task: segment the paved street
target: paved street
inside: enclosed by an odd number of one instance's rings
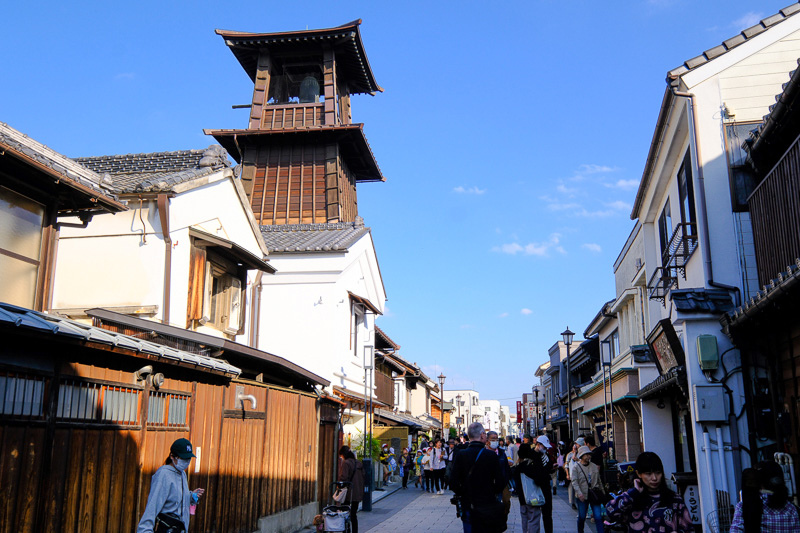
[[[413,531],[417,532],[458,533],[463,531],[460,519],[455,516],[455,507],[449,503],[453,492],[448,491],[443,495],[434,495],[425,493],[412,487],[407,490],[400,490],[374,504],[371,512],[359,512],[359,529],[361,533],[388,533]],[[571,509],[567,500],[566,491],[562,489],[554,499],[553,519],[555,533],[573,533],[577,531],[576,512]],[[508,533],[521,533],[518,499],[512,499],[512,506],[508,522]],[[594,533],[595,529],[591,521],[587,519],[586,532]]]

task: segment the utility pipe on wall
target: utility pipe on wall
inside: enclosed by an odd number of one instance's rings
[[[165,246],[165,255],[163,299],[162,323],[169,324],[170,308],[171,274],[172,252],[172,242],[170,237],[169,220],[169,198],[166,194],[162,193],[157,196],[157,203],[161,228]]]
[[[717,425],[716,428],[716,436],[717,440],[718,456],[720,467],[720,476],[722,483],[722,488],[724,492],[729,493],[727,474],[727,470],[725,467],[725,456],[723,435],[721,426]]]
[[[707,427],[703,426],[703,449],[706,462],[709,473],[708,480],[710,484],[710,492],[713,496],[712,500],[714,508],[714,511],[718,511],[717,506],[716,491],[716,487],[712,470],[712,463],[711,458],[712,456],[709,433]],[[724,469],[724,465],[720,466]]]

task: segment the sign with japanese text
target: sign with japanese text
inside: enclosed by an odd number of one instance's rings
[[[524,418],[522,412],[522,402],[517,400],[516,405],[517,420],[523,420]]]
[[[700,504],[698,486],[696,485],[688,485],[685,490],[683,496],[684,501],[689,511],[691,518],[693,524],[697,525],[701,524],[701,519]]]

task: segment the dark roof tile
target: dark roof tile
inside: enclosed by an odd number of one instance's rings
[[[283,253],[299,253],[344,252],[365,234],[370,232],[370,228],[365,227],[361,217],[357,217],[355,222],[349,223],[305,224],[273,225],[261,225],[261,232],[270,254]]]
[[[174,186],[215,172],[221,169],[231,167],[227,152],[221,145],[212,145],[204,150],[189,150],[76,158],[75,161],[95,172],[105,174],[111,182],[114,189],[119,193],[166,191],[171,190]]]
[[[673,69],[668,72],[668,79],[675,79],[692,70],[720,56],[750,39],[762,33],[767,29],[779,23],[796,14],[800,9],[800,3],[795,3],[766,18],[757,24],[728,39],[720,46],[715,47],[708,50],[704,54],[685,61],[683,65]]]

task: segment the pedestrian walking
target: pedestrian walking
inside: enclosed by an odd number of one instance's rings
[[[450,482],[450,476],[452,471],[452,467],[455,450],[455,443],[454,439],[450,439],[444,449],[445,470],[444,475],[442,481],[443,485],[442,487],[445,491],[448,487]]]
[[[496,455],[501,468],[504,482],[501,498],[504,506],[504,510],[507,520],[511,505],[511,492],[509,488],[509,483],[512,477],[512,473],[510,467],[505,451],[500,448],[498,434],[494,431],[488,431],[487,436],[486,448],[489,452]]]
[[[422,468],[423,466],[423,489],[428,492],[433,492],[433,476],[431,460],[431,448],[426,447],[423,451]]]
[[[462,507],[462,521],[464,533],[500,533],[506,530],[505,516],[502,503],[499,498],[505,483],[499,462],[493,454],[487,453],[485,448],[486,434],[482,425],[476,422],[469,425],[468,432],[470,442],[466,449],[459,451],[455,456],[451,482],[451,488],[461,501]]]
[[[570,472],[572,467],[578,460],[577,454],[580,447],[577,441],[572,444],[572,450],[565,456],[565,461],[566,484],[569,502],[573,509],[577,509],[576,500]]]
[[[737,503],[731,527],[730,533],[748,533],[752,531],[759,531],[763,533],[797,533],[800,529],[800,518],[798,514],[798,509],[788,500],[788,490],[784,482],[784,475],[780,466],[773,461],[765,461],[758,464],[756,468],[746,469],[743,473],[742,501]]]
[[[545,533],[553,533],[553,519],[552,515],[553,505],[553,495],[549,479],[546,486],[541,487],[544,493],[545,499],[545,503],[542,507],[542,517]],[[536,438],[535,442],[535,450],[541,454],[541,458],[544,469],[550,477],[554,468],[554,464],[550,459],[547,452],[551,445],[547,436],[541,435]]]
[[[435,489],[434,492],[439,495],[444,494],[443,482],[446,464],[445,463],[443,446],[443,441],[440,439],[435,442],[434,447],[431,452],[431,467]]]
[[[402,488],[407,490],[408,486],[408,482],[411,472],[414,467],[414,461],[411,454],[409,448],[404,448],[402,452],[401,459],[400,463],[401,463],[403,469]]]
[[[634,468],[637,477],[634,481],[634,487],[623,493],[606,505],[606,509],[611,520],[627,525],[628,533],[648,531],[667,531],[677,533],[688,533],[694,531],[689,512],[682,498],[667,487],[663,471],[663,464],[659,456],[652,452],[643,452],[636,460]]]
[[[138,524],[137,533],[152,533],[156,531],[167,531],[170,526],[175,533],[188,531],[191,513],[190,506],[196,503],[203,494],[205,489],[199,488],[189,491],[186,470],[194,456],[191,443],[188,439],[182,438],[173,442],[170,449],[170,453],[165,462],[152,476],[149,495],[144,512]]]
[[[518,487],[517,494],[520,504],[520,512],[522,529],[522,533],[540,533],[541,517],[541,506],[530,506],[526,500],[527,496],[522,488],[522,476],[524,475],[532,479],[535,484],[541,488],[544,494],[550,478],[544,469],[540,453],[532,449],[529,444],[522,444],[518,451],[518,462],[513,469],[513,474],[516,485]]]
[[[339,470],[338,481],[349,482],[350,485],[348,489],[350,492],[347,497],[347,501],[351,501],[350,506],[350,511],[351,533],[358,533],[358,524],[357,513],[359,504],[362,502],[364,491],[364,472],[363,465],[361,461],[356,460],[355,456],[348,446],[342,446],[339,450],[338,454],[342,462]]]
[[[578,449],[578,462],[573,464],[571,472],[572,484],[577,498],[578,516],[577,523],[578,533],[584,533],[584,529],[587,512],[591,508],[596,527],[598,533],[603,533],[602,507],[604,502],[596,497],[596,491],[603,492],[599,469],[596,464],[591,462],[591,450],[585,446]]]
[[[423,457],[423,453],[421,450],[417,450],[416,455],[414,460],[416,477],[415,480],[415,487],[422,485],[424,491],[423,476],[423,471],[424,473],[422,462]]]

